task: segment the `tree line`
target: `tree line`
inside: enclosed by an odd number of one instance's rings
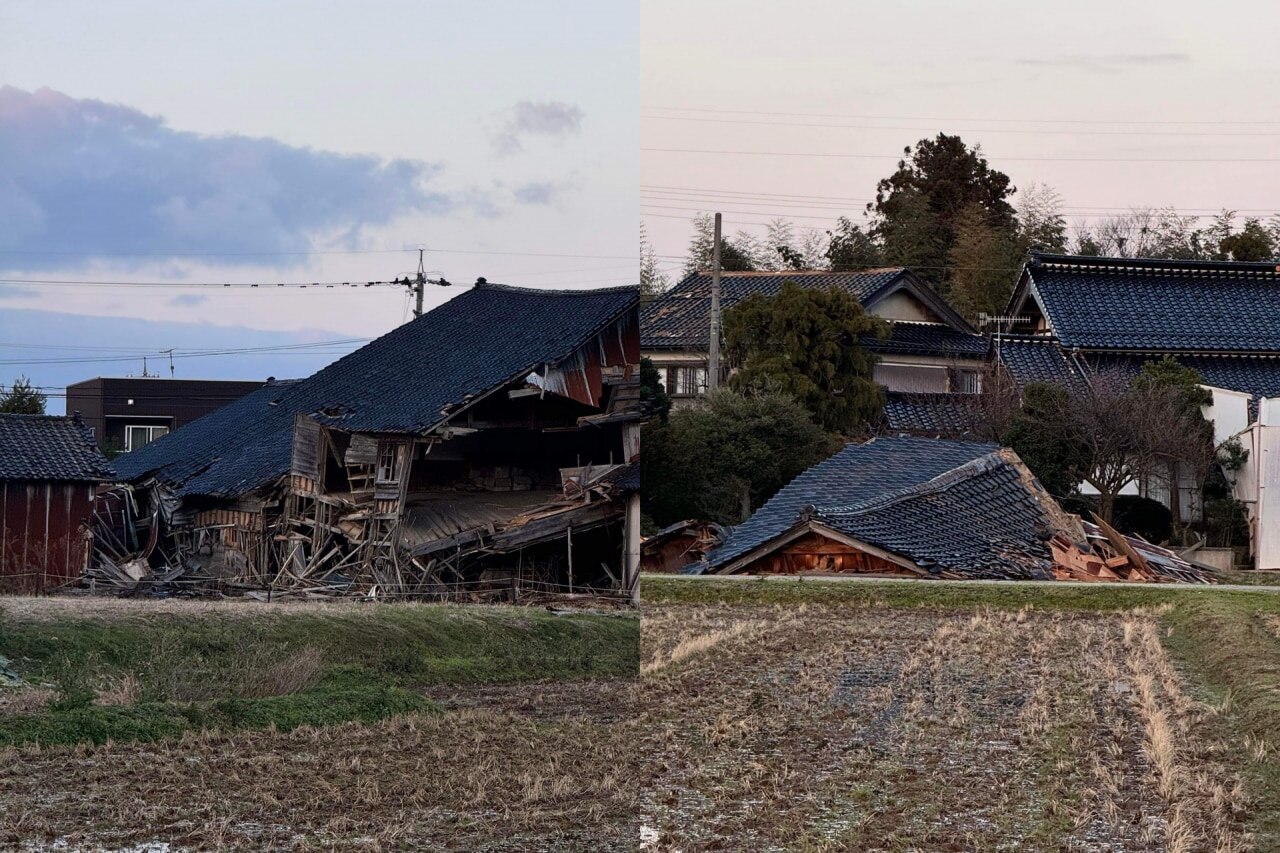
[[[1105,256],[1197,260],[1263,261],[1274,258],[1280,245],[1280,216],[1265,222],[1224,209],[1207,226],[1171,208],[1139,208],[1098,220],[1070,235],[1062,196],[1051,187],[1033,183],[1018,191],[1008,175],[991,167],[979,146],[969,147],[960,137],[941,133],[906,147],[894,171],[877,183],[874,198],[858,216],[840,216],[828,230],[799,229],[783,218],[769,223],[763,236],[740,230],[722,242],[722,268],[726,271],[827,269],[845,271],[890,266],[908,266],[969,319],[1002,311],[1015,275],[1029,251]],[[710,268],[712,246],[712,216],[695,216],[684,272]],[[642,230],[641,239],[641,282],[646,294],[659,293],[671,284]]]

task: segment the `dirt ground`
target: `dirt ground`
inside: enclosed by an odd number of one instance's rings
[[[327,728],[192,735],[177,741],[68,748],[15,747],[0,751],[0,844],[4,849],[119,850],[251,849],[438,850],[528,851],[634,849],[637,834],[635,788],[631,773],[632,748],[616,723],[622,703],[633,701],[634,682],[623,680],[436,691],[444,714],[407,716],[370,726],[352,723]]]
[[[1253,849],[1241,826],[1245,798],[1213,722],[1221,710],[1195,701],[1162,648],[1158,618],[1151,612],[1088,614],[1036,610],[963,612],[919,608],[675,605],[645,606],[640,678],[432,688],[426,693],[444,712],[316,729],[191,734],[178,741],[95,746],[0,749],[0,849],[116,850],[275,849],[549,851],[553,850],[1162,851],[1236,851]]]
[[[642,637],[643,699],[653,715],[643,732],[642,850],[922,850],[1232,851],[1251,848],[1239,827],[1243,792],[1211,732],[1214,709],[1193,702],[1165,655],[1151,614],[1082,615],[1037,611],[950,614],[917,610],[672,605],[646,608]]]

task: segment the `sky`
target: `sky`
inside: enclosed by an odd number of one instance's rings
[[[404,287],[363,284],[415,274],[421,247],[428,275],[454,284],[427,288],[427,309],[455,295],[477,279],[534,287],[583,288],[635,283],[638,164],[639,13],[634,3],[494,1],[482,4],[381,0],[352,3],[121,0],[112,3],[6,1],[0,8],[0,385],[20,373],[53,390],[48,410],[60,412],[59,386],[98,375],[139,375],[148,354],[148,370],[169,373],[169,348],[177,377],[247,379],[304,375],[411,317]],[[210,354],[226,349],[288,346],[294,349],[236,355]],[[223,283],[265,285],[257,288],[204,286]],[[338,286],[273,287],[277,283]]]
[[[1071,227],[1135,207],[1165,207],[1206,214],[1226,208],[1264,217],[1280,209],[1280,106],[1274,90],[1280,67],[1273,34],[1280,29],[1280,6],[1269,2],[1150,2],[942,0],[813,0],[782,6],[757,0],[643,0],[641,18],[641,212],[648,238],[670,273],[678,276],[692,230],[687,219],[698,212],[724,211],[724,232],[764,232],[760,224],[781,214],[800,227],[827,229],[841,213],[858,220],[878,181],[892,172],[904,147],[943,131],[980,145],[993,167],[1010,175],[1016,187],[1045,183],[1061,193]],[[710,154],[693,152],[779,152],[770,154]]]

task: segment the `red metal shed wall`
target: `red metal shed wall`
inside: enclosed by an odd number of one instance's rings
[[[81,526],[91,512],[94,486],[84,483],[29,481],[1,481],[0,486],[0,590],[8,592],[44,592],[79,577],[85,561],[88,544],[81,531]]]

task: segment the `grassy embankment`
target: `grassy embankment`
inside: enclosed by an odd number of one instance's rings
[[[0,687],[0,746],[28,742],[45,744],[157,739],[176,736],[189,729],[290,728],[350,721],[371,721],[403,713],[435,710],[420,692],[427,686],[629,676],[638,671],[638,620],[632,616],[593,614],[556,615],[533,609],[406,604],[373,606],[350,602],[264,606],[256,603],[130,602],[0,598],[0,654],[23,679],[24,687]]]
[[[739,580],[645,576],[642,589],[645,602],[671,604],[727,604],[747,607],[788,603],[861,608],[996,609],[1069,610],[1103,612],[1146,608],[1156,613],[1162,628],[1160,638],[1195,697],[1224,711],[1214,717],[1236,753],[1234,757],[1242,771],[1250,801],[1249,824],[1258,849],[1280,849],[1280,591],[1099,584],[1090,586],[1001,583],[865,582],[780,579]]]

